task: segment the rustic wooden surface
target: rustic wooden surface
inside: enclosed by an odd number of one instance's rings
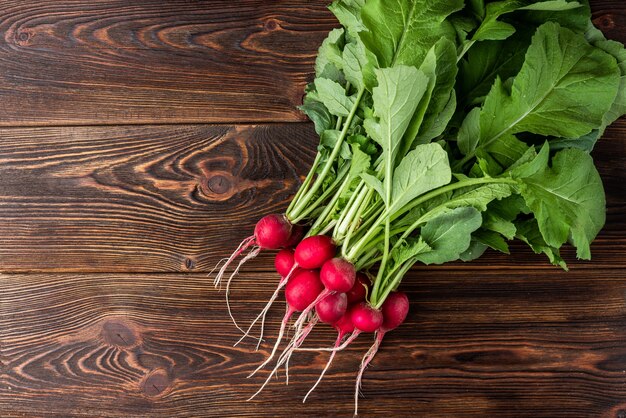
[[[213,289],[207,271],[248,233],[260,214],[282,210],[314,156],[316,134],[296,109],[311,73],[316,47],[335,22],[321,1],[120,1],[0,1],[0,416],[288,416],[351,415],[355,371],[369,341],[362,339],[342,355],[306,405],[300,401],[325,363],[325,354],[303,354],[293,361],[289,386],[275,380],[257,400],[245,402],[266,377],[245,378],[271,347],[265,343],[256,354],[252,342],[233,348],[238,335],[224,308],[223,294]],[[619,120],[593,152],[607,190],[608,224],[592,247],[594,262],[577,262],[571,249],[563,251],[572,271],[560,272],[521,245],[513,245],[511,257],[490,252],[474,263],[415,268],[405,283],[412,302],[408,323],[391,334],[365,377],[361,410],[367,416],[626,417],[626,120]],[[263,255],[249,266],[233,288],[233,304],[242,323],[251,320],[272,291],[271,255]],[[626,42],[626,4],[620,1],[592,0],[595,23],[611,38]],[[312,344],[325,344],[334,338],[329,329],[314,333]],[[281,312],[272,310],[272,333]]]

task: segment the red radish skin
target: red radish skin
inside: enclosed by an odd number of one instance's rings
[[[351,305],[366,300],[367,292],[371,283],[368,277],[363,273],[357,273],[355,282],[353,287],[346,294],[348,299],[348,303]]]
[[[278,249],[288,244],[291,236],[292,229],[292,225],[283,214],[271,214],[264,217],[256,224],[254,232],[255,238],[257,245],[264,249]]]
[[[287,276],[293,267],[295,263],[294,256],[294,251],[286,248],[281,250],[277,253],[275,257],[274,264],[276,270],[283,278]]]
[[[336,251],[336,247],[329,236],[318,235],[305,238],[296,246],[294,258],[297,264],[304,269],[316,269],[322,267],[323,264],[334,256]]]
[[[409,301],[407,295],[403,292],[391,292],[388,296],[382,306],[381,309],[383,316],[383,322],[381,328],[381,333],[387,332],[396,328],[404,322],[407,316],[409,309]]]
[[[284,246],[289,247],[294,247],[303,239],[305,232],[305,230],[303,226],[295,224],[296,225],[292,225],[292,229],[290,237],[286,245]]]
[[[219,270],[214,280],[215,287],[219,286],[228,268],[234,260],[251,247],[253,247],[249,254],[241,260],[236,268],[229,278],[229,282],[237,275],[242,265],[251,259],[256,257],[262,249],[277,249],[284,246],[289,242],[292,231],[292,225],[283,214],[272,214],[264,217],[260,220],[256,224],[253,236],[245,238],[234,252],[226,260]]]
[[[336,293],[327,296],[320,300],[315,306],[315,310],[320,321],[331,325],[337,322],[345,313],[348,305],[346,293]]]
[[[351,311],[348,310],[333,326],[342,337],[350,333],[354,332],[355,327],[351,319]]]
[[[285,290],[285,296],[287,303],[287,309],[282,321],[278,336],[275,344],[270,354],[266,360],[251,373],[248,377],[252,376],[272,360],[278,348],[284,334],[287,324],[293,313],[303,310],[313,302],[323,290],[323,286],[320,280],[318,271],[313,270],[303,270],[291,278],[287,283]]]
[[[356,329],[357,329],[363,332],[374,332],[383,324],[383,315],[381,311],[373,307],[365,302],[361,302],[352,309],[351,314],[351,319]]]
[[[320,274],[320,278],[326,289],[337,292],[346,292],[351,290],[355,283],[356,277],[356,272],[353,264],[341,258],[333,258],[323,263]]]
[[[325,287],[325,289],[312,304],[302,311],[296,322],[296,326],[302,325],[310,311],[314,308],[317,303],[324,298],[334,293],[343,293],[352,289],[356,279],[356,272],[353,264],[340,258],[333,258],[323,263],[320,273],[320,278]]]
[[[386,333],[400,326],[405,320],[409,310],[409,301],[407,295],[402,292],[392,292],[387,297],[382,305],[381,310],[383,317],[383,321],[376,334],[375,340],[372,346],[367,351],[362,360],[356,382],[354,400],[355,407],[354,412],[355,417],[358,413],[358,398],[363,376],[365,370],[376,354],[381,344]]]

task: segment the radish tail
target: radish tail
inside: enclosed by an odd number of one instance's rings
[[[266,360],[254,370],[251,374],[247,376],[249,378],[253,376],[260,370],[268,364],[273,358],[277,351],[284,334],[286,328],[290,318],[294,312],[292,308],[288,306],[284,317],[282,321],[280,330],[275,344],[270,354]]]
[[[251,236],[246,238],[242,241],[238,247],[231,255],[222,266],[216,276],[214,280],[214,286],[217,287],[220,285],[222,279],[225,274],[227,269],[234,260],[240,255],[250,246],[255,242],[255,236]]]
[[[278,296],[280,291],[286,284],[288,280],[296,269],[298,265],[294,265],[290,272],[286,277],[281,279],[275,291],[270,299],[264,308],[260,313],[253,321],[250,325],[244,335],[233,345],[236,346],[247,337],[250,335],[250,331],[260,318],[261,320],[261,331],[257,345],[256,349],[258,352],[258,349],[262,340],[264,332],[265,318],[274,301],[275,301]]]
[[[303,400],[303,403],[305,403],[310,394],[313,392],[322,380],[325,374],[329,368],[337,352],[338,351],[332,351],[332,352],[327,362],[318,379],[309,391],[308,391]],[[340,334],[339,334],[335,343],[335,348],[339,346],[344,335]]]
[[[233,323],[237,329],[243,333],[245,332],[237,323],[232,313],[229,298],[231,281],[238,273],[241,266],[246,262],[251,259],[256,257],[260,253],[261,249],[260,247],[254,247],[240,262],[236,269],[230,276],[227,282],[225,296],[227,308],[228,313]]]
[[[318,303],[327,296],[331,294],[332,292],[326,289],[321,292],[313,302],[302,311],[295,323],[296,327],[303,324],[306,319],[308,315],[311,311],[316,305]]]
[[[322,352],[328,351],[329,352],[334,352],[341,351],[348,347],[361,333],[359,330],[355,330],[350,336],[341,346],[332,348],[325,347],[317,348],[297,348],[296,351],[303,351],[308,352],[312,351],[317,352],[323,351]]]
[[[355,387],[354,404],[354,416],[358,416],[358,401],[364,372],[367,367],[376,354],[378,350],[384,336],[384,332],[378,332],[375,341],[365,354],[362,360],[359,372],[357,378]]]

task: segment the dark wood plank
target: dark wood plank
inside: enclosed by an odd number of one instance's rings
[[[316,137],[308,123],[258,126],[149,126],[25,129],[0,129],[0,179],[0,271],[60,270],[83,271],[204,271],[230,250],[237,240],[252,232],[251,223],[262,214],[282,211],[314,156]]]
[[[304,117],[295,109],[301,102],[304,87],[311,74],[317,49],[327,32],[338,23],[326,8],[327,1],[266,1],[262,0],[220,1],[169,0],[165,2],[112,0],[92,1],[31,0],[0,2],[0,97],[0,125],[70,125],[205,122],[299,121]]]
[[[217,261],[235,248],[237,242],[252,233],[254,222],[264,214],[283,210],[312,161],[317,138],[310,124],[276,124],[257,126],[151,126],[0,129],[0,271],[71,271],[116,272],[210,271]],[[594,153],[607,190],[609,211],[606,227],[594,244],[592,262],[576,262],[574,250],[566,247],[564,254],[572,268],[626,266],[626,188],[622,172],[626,162],[626,120],[621,120],[608,131]],[[521,243],[513,245],[512,257],[489,252],[481,260],[464,265],[468,268],[501,267],[523,265],[550,268],[542,256],[536,256]],[[249,267],[268,270],[271,253]]]
[[[327,1],[265,1],[259,0],[225,1],[203,1],[171,0],[166,2],[109,0],[93,1],[30,0],[25,1],[3,1],[0,5],[0,83],[0,126],[31,125],[69,125],[219,122],[300,121],[304,118],[295,107],[301,103],[303,88],[312,75],[312,65],[319,43],[337,22],[326,8]],[[595,23],[613,39],[625,41],[626,4],[620,1],[592,0]]]
[[[2,366],[0,405],[1,414],[34,416],[52,410],[58,415],[117,416],[288,416],[297,411],[298,416],[333,415],[350,415],[356,368],[371,339],[360,337],[351,349],[341,354],[316,394],[304,406],[300,401],[326,361],[326,354],[303,354],[293,358],[289,387],[276,380],[255,402],[244,402],[264,380],[265,373],[251,379],[245,377],[269,351],[273,337],[255,354],[251,341],[233,349],[238,334],[224,310],[223,294],[216,292],[204,275],[0,275],[0,351]],[[626,411],[626,325],[625,314],[626,270],[602,270],[563,273],[524,269],[481,272],[420,268],[413,271],[403,285],[413,303],[407,323],[389,335],[374,364],[366,373],[361,410],[365,415],[462,416],[615,416]],[[233,287],[233,305],[242,323],[251,319],[272,291],[273,274],[244,274]],[[311,336],[310,346],[329,343],[334,338],[331,329],[324,326]],[[274,337],[280,309],[277,305],[271,316],[270,336]]]

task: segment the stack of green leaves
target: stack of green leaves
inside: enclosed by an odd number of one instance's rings
[[[489,2],[481,0],[338,0],[329,7],[343,27],[330,32],[320,48],[316,63],[316,78],[308,87],[302,109],[314,123],[321,140],[314,164],[286,213],[290,221],[310,224],[309,235],[331,234],[343,257],[374,277],[369,303],[379,308],[414,263],[437,264],[460,259],[467,261],[479,257],[488,247],[508,254],[507,240],[520,239],[538,253],[544,253],[553,264],[567,268],[558,251],[567,241],[576,247],[578,258],[590,259],[590,244],[605,223],[605,199],[602,183],[589,153],[608,125],[626,113],[626,52],[620,43],[609,41],[591,24],[589,6],[581,1],[554,0],[540,1],[521,0]]]

